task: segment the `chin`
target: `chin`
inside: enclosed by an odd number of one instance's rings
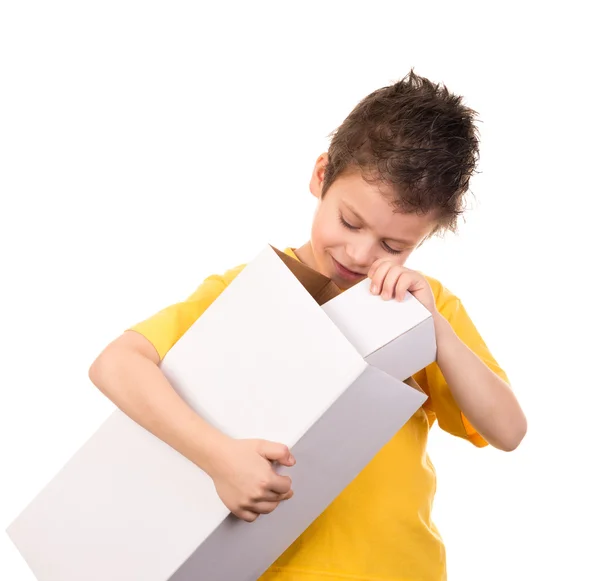
[[[362,279],[350,282],[349,281],[341,280],[335,280],[334,278],[334,282],[340,289],[344,290],[347,290],[358,284],[363,281],[367,277],[363,277]]]

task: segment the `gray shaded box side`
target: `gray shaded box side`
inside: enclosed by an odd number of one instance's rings
[[[254,523],[248,523],[229,516],[171,577],[168,581],[255,581],[330,504],[420,407],[427,397],[423,393],[403,383],[374,367],[367,367],[359,377],[292,448],[297,464],[292,468],[284,468],[278,471],[291,476],[295,493],[292,499],[279,505],[273,513],[259,517]],[[303,470],[304,459],[309,457],[312,470]],[[287,525],[291,522],[296,523],[293,529]]]
[[[403,381],[424,368],[436,359],[436,346],[433,318],[429,318],[413,328],[408,332],[398,337],[371,354],[366,359],[367,363],[402,381]]]

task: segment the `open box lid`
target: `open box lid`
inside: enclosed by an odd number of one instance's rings
[[[378,296],[374,296],[369,292],[370,280],[366,279],[346,291],[342,291],[332,280],[292,257],[271,246],[277,254],[307,291],[311,295],[346,336],[363,357],[367,357],[391,342],[399,336],[431,318],[431,313],[408,291],[403,301],[385,301]]]
[[[286,419],[290,404],[309,421],[313,410],[324,411],[369,365],[378,368],[401,382],[420,369],[413,361],[413,350],[402,350],[400,360],[411,369],[405,376],[406,365],[396,373],[389,365],[367,360],[356,347],[354,337],[348,335],[343,322],[361,336],[360,328],[350,322],[359,316],[360,304],[343,302],[335,320],[318,303],[331,304],[345,296],[330,279],[270,245],[251,261],[177,342],[161,362],[161,368],[186,402],[217,428],[235,437],[246,437],[259,432],[264,439],[274,439],[286,434],[285,443],[293,443],[299,435],[298,426],[292,426]],[[367,296],[362,301],[366,308],[375,304],[377,319],[359,318],[365,326],[375,326],[371,336],[386,323],[386,310],[395,308],[377,297]],[[268,404],[249,417],[244,408],[259,394]],[[203,377],[203,384],[211,385],[210,396],[198,385],[198,377]],[[389,339],[389,328],[385,327],[380,343],[383,347]],[[396,320],[397,335],[402,331],[401,317]],[[272,433],[263,432],[266,425],[273,429]]]
[[[370,364],[404,382],[410,375],[410,371],[415,365],[423,367],[435,360],[435,336],[431,314],[412,294],[407,293],[403,301],[385,301],[378,296],[374,296],[369,292],[370,281],[366,279],[344,292],[334,284],[332,280],[297,260],[271,246],[272,248],[307,291],[317,302],[331,320],[364,359]],[[408,383],[413,387],[420,388],[412,383]]]

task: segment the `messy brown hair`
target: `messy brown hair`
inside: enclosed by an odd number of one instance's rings
[[[464,199],[469,187],[469,181],[479,159],[479,146],[478,131],[474,124],[477,113],[462,103],[462,97],[450,93],[445,85],[435,84],[411,70],[400,82],[376,90],[360,101],[339,127],[332,133],[322,191],[323,196],[336,178],[347,171],[358,170],[367,182],[392,187],[394,194],[392,202],[398,211],[423,214],[436,210],[438,225],[434,232],[455,231],[458,217],[464,212]]]

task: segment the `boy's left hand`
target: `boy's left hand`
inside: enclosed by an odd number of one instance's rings
[[[431,288],[429,284],[422,274],[415,271],[394,263],[386,259],[379,259],[373,263],[367,276],[371,279],[371,292],[376,295],[380,295],[385,300],[395,299],[399,301],[403,300],[406,292],[410,292],[434,315],[437,311],[434,298]]]

